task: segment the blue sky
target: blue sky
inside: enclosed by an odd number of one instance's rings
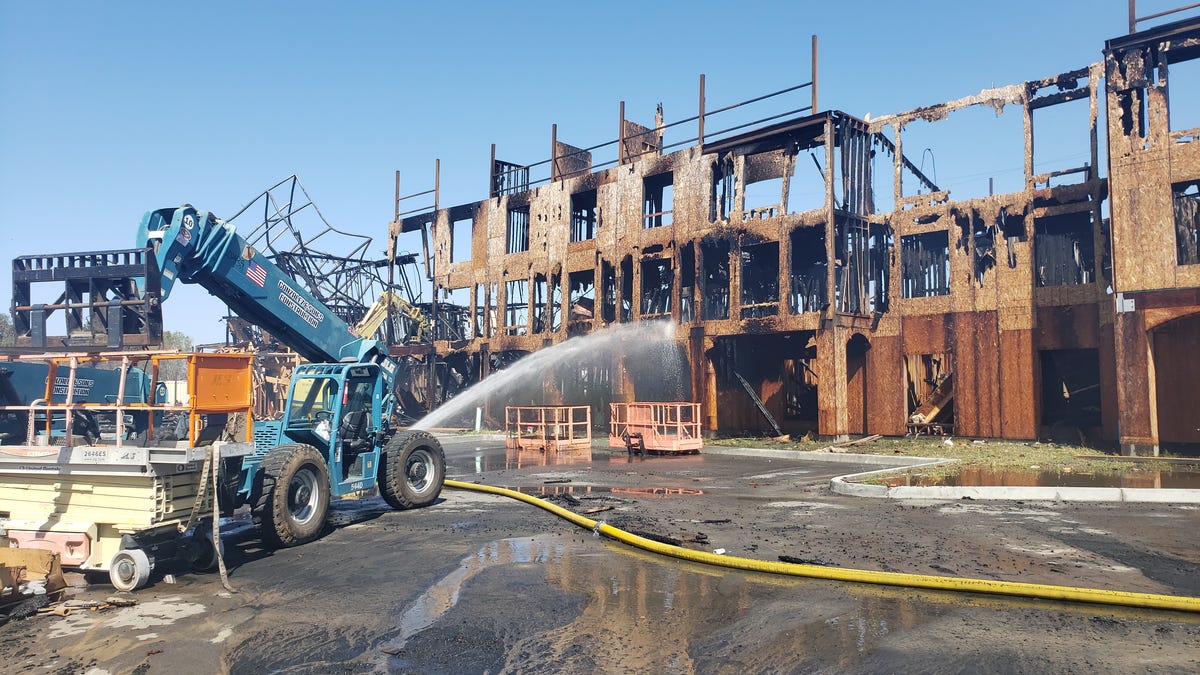
[[[558,139],[583,147],[615,139],[619,101],[625,100],[627,118],[649,124],[660,101],[669,122],[696,114],[698,74],[706,73],[709,109],[808,81],[810,34],[820,36],[820,107],[877,116],[1065,71],[1099,60],[1104,40],[1126,33],[1125,0],[865,2],[851,3],[757,2],[391,2],[8,2],[0,3],[0,302],[9,307],[11,257],[26,254],[131,247],[143,211],[187,202],[220,215],[232,214],[274,182],[296,172],[325,216],[339,228],[376,237],[376,249],[382,254],[397,168],[406,193],[432,188],[434,159],[440,159],[443,206],[485,198],[490,143],[507,162],[534,163],[548,157],[551,124],[558,123]],[[194,287],[172,296],[165,308],[167,326],[203,342],[222,340],[221,306]],[[950,148],[935,155],[945,183],[962,174],[980,181],[982,160]],[[1141,14],[1186,3],[1142,1]]]

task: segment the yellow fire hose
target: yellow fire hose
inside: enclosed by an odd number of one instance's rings
[[[539,498],[512,490],[487,485],[446,480],[445,487],[510,497],[544,509],[581,527],[646,551],[700,563],[757,572],[840,581],[961,592],[977,593],[1155,609],[1200,612],[1200,597],[1191,597],[967,578],[862,570],[814,565],[764,561],[692,550],[647,539],[577,514]]]

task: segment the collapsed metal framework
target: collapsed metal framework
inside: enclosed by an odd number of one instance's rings
[[[387,291],[398,291],[411,303],[419,302],[420,288],[413,275],[417,259],[415,254],[402,254],[393,260],[399,271],[398,278],[389,268],[392,263],[388,258],[370,258],[372,238],[336,228],[324,217],[296,175],[291,175],[266,189],[226,221],[233,223],[250,219],[258,221],[244,236],[251,245],[269,252],[268,257],[282,270],[301,284],[340,318],[352,325],[360,322],[372,303]],[[414,330],[409,317],[399,315],[395,324],[385,324],[383,338],[393,340]]]

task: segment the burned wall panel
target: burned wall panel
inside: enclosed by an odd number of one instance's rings
[[[476,350],[485,354],[484,335],[492,334],[498,354],[526,351],[618,322],[667,317],[690,326],[675,337],[690,362],[686,382],[661,393],[624,370],[607,379],[613,398],[681,392],[703,403],[706,422],[720,432],[768,433],[771,426],[732,370],[739,371],[777,424],[837,436],[853,433],[904,433],[911,412],[905,363],[936,354],[953,363],[955,432],[972,436],[1037,437],[1047,350],[1095,349],[1101,362],[1098,379],[1124,392],[1114,400],[1151,396],[1145,380],[1122,375],[1126,365],[1138,366],[1136,354],[1118,369],[1103,361],[1140,347],[1148,349],[1143,318],[1112,318],[1113,296],[1105,296],[1103,211],[1110,186],[1094,165],[1096,109],[1100,68],[1093,66],[868,121],[834,111],[794,118],[665,155],[661,117],[652,129],[625,120],[618,167],[596,171],[590,164],[564,165],[572,146],[556,144],[551,184],[539,186],[524,165],[501,165],[502,188],[477,207],[472,260],[455,262],[453,287],[474,283]],[[1122,195],[1112,201],[1113,293],[1178,287],[1189,282],[1196,236],[1195,184],[1200,184],[1200,143],[1159,135],[1160,80],[1168,75],[1150,49],[1150,60],[1122,59],[1106,103],[1132,102],[1125,119],[1109,114],[1109,132],[1127,122],[1134,137],[1117,138],[1109,165]],[[1000,147],[1022,170],[999,177],[973,167],[971,185],[939,185],[938,176],[962,174],[937,149],[948,145]],[[1059,125],[1071,133],[1076,164],[1048,165],[1047,142]],[[953,126],[999,119],[1003,140],[969,133],[960,144]],[[529,211],[528,233],[512,220],[523,208]],[[544,394],[570,398],[565,381]],[[1139,430],[1122,412],[1121,435]]]
[[[1154,367],[1154,390],[1159,442],[1170,446],[1180,444],[1200,445],[1200,398],[1197,394],[1197,384],[1200,380],[1200,359],[1196,359],[1196,349],[1200,342],[1200,313],[1167,322],[1152,332]]]
[[[978,312],[974,313],[958,313],[954,315],[954,352],[956,371],[954,375],[954,398],[956,407],[961,413],[956,419],[956,434],[968,437],[997,437],[1001,435],[999,383],[999,363],[996,357],[1000,347],[996,312]]]

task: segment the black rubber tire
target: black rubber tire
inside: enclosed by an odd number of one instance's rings
[[[285,444],[272,449],[264,458],[258,469],[261,486],[257,503],[253,509],[264,543],[277,548],[297,546],[317,539],[326,527],[330,503],[330,483],[328,469],[324,456],[313,447],[305,444]]]
[[[435,502],[440,494],[445,479],[445,457],[443,448],[434,436],[424,431],[401,431],[391,438],[386,445],[380,462],[381,474],[378,482],[381,494],[386,502],[395,509],[409,509],[423,507]]]
[[[217,550],[212,543],[210,526],[203,526],[202,530],[198,530],[188,537],[183,544],[184,557],[194,572],[212,572],[218,568],[218,559]],[[222,541],[221,545],[224,550],[224,542]]]

